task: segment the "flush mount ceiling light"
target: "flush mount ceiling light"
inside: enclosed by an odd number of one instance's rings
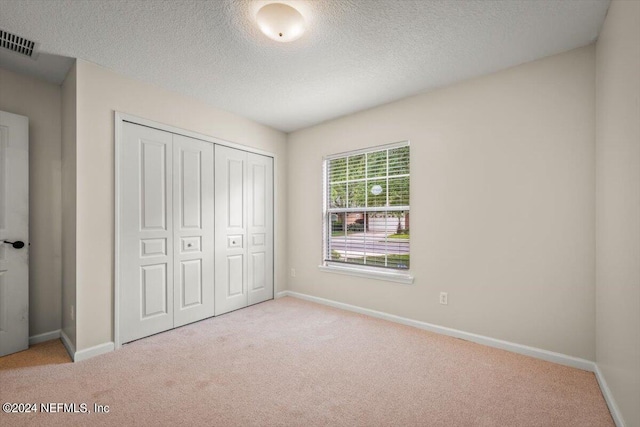
[[[290,42],[296,40],[303,34],[305,27],[305,20],[298,10],[288,5],[280,3],[271,3],[264,6],[257,12],[256,19],[259,26],[263,33],[270,38],[279,42]]]

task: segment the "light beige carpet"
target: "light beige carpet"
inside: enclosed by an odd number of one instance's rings
[[[120,350],[79,363],[49,364],[15,363],[15,356],[0,359],[0,402],[33,402],[86,403],[92,411],[94,403],[109,405],[110,413],[0,414],[0,426],[40,425],[104,425],[313,426],[317,425],[380,426],[613,426],[612,420],[593,374],[587,372],[420,330],[287,297],[261,304],[144,339],[125,346]]]

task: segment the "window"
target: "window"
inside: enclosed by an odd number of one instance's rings
[[[410,264],[410,150],[408,141],[347,153],[326,157],[324,167],[325,178],[324,255],[325,266],[346,266],[360,270],[377,271],[390,273],[409,270]]]

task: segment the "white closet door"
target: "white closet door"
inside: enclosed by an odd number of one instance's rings
[[[120,206],[120,302],[120,331],[123,343],[173,328],[174,293],[173,286],[173,235],[172,231],[173,215],[172,186],[172,134],[147,127],[124,123],[120,162],[121,193]]]
[[[173,135],[173,188],[174,202],[173,207],[174,229],[174,327],[200,320],[214,315],[214,207],[213,183],[214,154],[213,144],[199,140],[178,135]]]
[[[248,179],[248,253],[248,305],[265,301],[273,298],[273,159],[265,156],[247,153]]]
[[[216,145],[215,152],[215,314],[219,315],[248,305],[247,291],[247,259],[246,255],[247,193],[245,186],[247,171],[247,153],[243,151]]]

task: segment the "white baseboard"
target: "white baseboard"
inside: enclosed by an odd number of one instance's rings
[[[398,323],[441,334],[513,352],[591,372],[595,372],[595,363],[592,361],[533,347],[510,342],[485,336],[411,319],[365,308],[296,292],[292,291],[283,291],[278,293],[276,297],[290,296],[301,299],[325,305]]]
[[[78,362],[100,355],[114,351],[115,347],[114,342],[107,342],[82,350],[76,352],[74,358],[74,362]]]
[[[115,347],[113,342],[109,342],[101,344],[85,349],[77,351],[68,336],[63,332],[65,331],[60,331],[60,337],[63,344],[70,356],[74,362],[79,362],[96,356],[114,351]]]
[[[59,329],[57,330],[51,331],[44,333],[32,336],[29,337],[29,344],[30,346],[36,344],[56,339],[59,339],[61,335],[61,330]]]
[[[625,427],[625,423],[623,419],[622,415],[617,405],[602,373],[600,369],[596,363],[594,372],[602,393],[608,406],[613,419],[617,427]]]
[[[60,337],[63,344],[72,360],[74,360],[75,354],[75,347],[69,338],[62,329],[60,332]]]

